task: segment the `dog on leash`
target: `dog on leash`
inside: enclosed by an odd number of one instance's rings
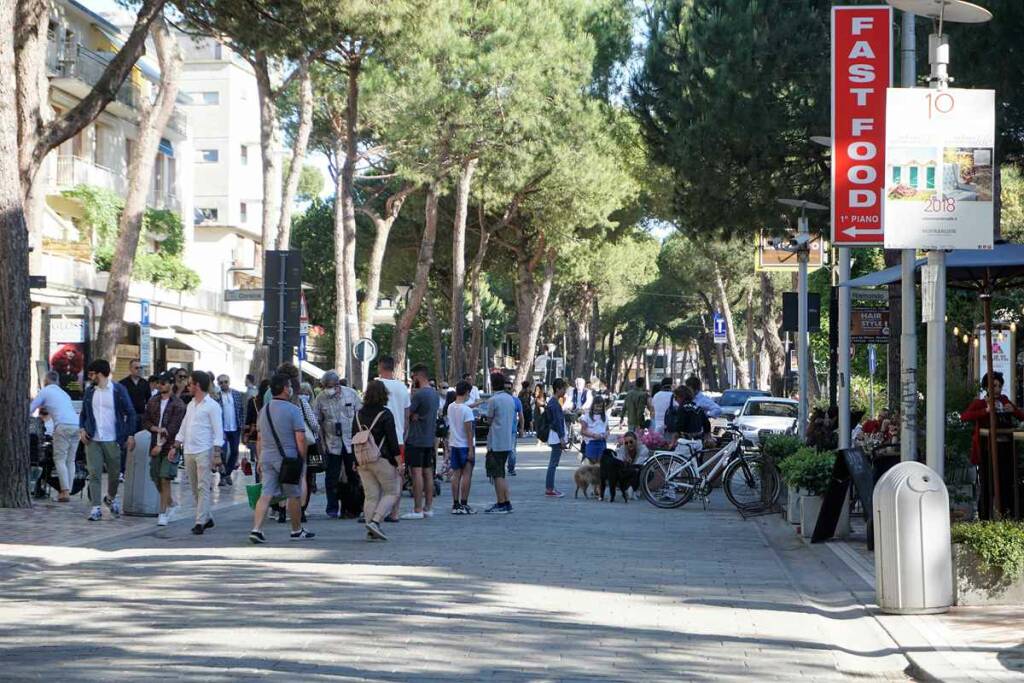
[[[588,488],[593,488],[596,496],[600,480],[600,466],[586,462],[578,467],[574,474],[574,480],[576,484],[576,489],[574,497],[578,498],[578,494],[582,490],[585,498],[588,498]]]
[[[623,501],[627,503],[629,498],[628,490],[632,488],[635,494],[639,487],[639,468],[625,463],[616,458],[615,450],[606,449],[601,457],[599,466],[600,476],[598,499],[603,500],[606,487],[610,488],[610,502],[615,502],[616,489],[621,490]]]

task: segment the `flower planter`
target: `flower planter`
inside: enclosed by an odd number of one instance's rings
[[[966,606],[1024,605],[1024,576],[1007,577],[1001,569],[987,567],[971,548],[962,543],[952,545],[954,597],[954,605]]]
[[[801,535],[805,538],[810,538],[813,534],[814,529],[820,512],[823,501],[823,497],[814,495],[802,495],[800,498],[800,521]]]
[[[786,518],[788,522],[795,525],[800,524],[800,498],[802,493],[798,488],[791,486],[787,486]]]

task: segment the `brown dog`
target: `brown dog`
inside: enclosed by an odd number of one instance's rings
[[[596,495],[600,481],[600,465],[584,463],[580,465],[574,473],[574,478],[576,485],[576,491],[573,497],[578,497],[578,493],[582,490],[586,499],[588,497],[587,490],[592,487]]]

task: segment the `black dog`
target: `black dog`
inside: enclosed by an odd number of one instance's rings
[[[614,503],[617,487],[622,493],[623,501],[628,503],[628,489],[632,488],[635,492],[639,487],[639,468],[622,462],[615,457],[615,451],[606,448],[600,460],[600,478],[599,499],[603,500],[606,486],[610,487],[610,501]]]

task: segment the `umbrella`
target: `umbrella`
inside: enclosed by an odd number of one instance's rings
[[[986,338],[988,387],[986,387],[989,406],[989,454],[992,468],[993,504],[996,518],[1000,515],[1001,508],[996,441],[994,436],[996,431],[995,398],[993,394],[992,335],[991,297],[994,291],[1024,286],[1024,244],[997,243],[992,250],[955,250],[948,253],[946,259],[946,277],[948,286],[977,292],[983,304]],[[901,267],[893,267],[840,283],[840,287],[866,287],[887,285],[901,281]],[[927,263],[926,258],[915,261],[916,280],[920,280],[920,268]]]

